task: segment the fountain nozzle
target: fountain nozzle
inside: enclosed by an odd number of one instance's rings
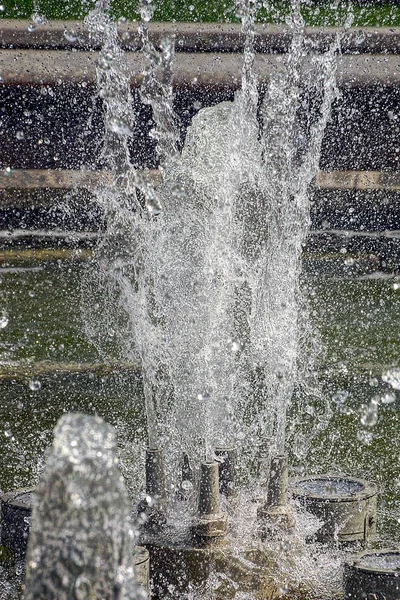
[[[220,507],[219,482],[219,467],[217,462],[205,462],[201,464],[200,482],[197,515],[194,523],[192,527],[192,536],[197,544],[204,545],[219,541],[225,536],[227,527],[227,519],[225,514],[221,512]]]
[[[293,511],[287,503],[288,479],[288,467],[286,455],[279,455],[271,458],[269,478],[267,488],[267,497],[265,502],[257,511],[257,516],[259,521],[261,538],[264,539],[269,535],[273,535],[277,533],[287,533],[294,529],[295,523]]]
[[[165,476],[163,456],[163,450],[154,448],[146,448],[145,468],[146,486],[146,499],[139,503],[138,512],[146,514],[145,530],[155,533],[161,529],[166,524],[166,493]]]
[[[235,448],[224,448],[220,447],[215,449],[215,455],[219,463],[219,492],[228,498],[236,495],[236,471],[237,453]]]

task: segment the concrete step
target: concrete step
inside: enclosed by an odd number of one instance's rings
[[[110,179],[110,173],[106,171],[72,170],[14,170],[0,172],[0,222],[10,228],[81,230],[96,231],[101,228],[102,214],[100,209],[94,201],[93,190],[100,180],[106,181]],[[400,229],[400,173],[392,173],[335,171],[318,173],[310,190],[312,202],[311,213],[312,229],[346,230],[375,232]],[[160,181],[160,173],[156,170],[149,170],[146,176],[156,184]]]
[[[0,66],[3,85],[33,86],[37,85],[54,86],[65,84],[74,84],[94,85],[96,81],[96,62],[99,56],[98,51],[11,49],[1,49],[0,54]],[[242,55],[237,53],[188,53],[177,53],[172,69],[175,89],[193,90],[212,87],[216,89],[235,90],[240,86],[243,60]],[[351,88],[400,85],[400,56],[396,54],[384,54],[369,54],[343,55],[337,57],[337,79],[339,87],[346,89]],[[260,85],[267,83],[273,74],[283,71],[284,61],[281,56],[272,54],[257,54],[255,61],[255,67]],[[126,52],[125,57],[131,77],[131,87],[138,87],[142,79],[142,75],[147,63],[143,54],[139,52]],[[310,63],[305,63],[305,69],[309,68]]]
[[[82,21],[51,21],[38,25],[26,20],[10,20],[2,19],[0,31],[0,48],[60,50],[64,49],[87,50],[99,50],[99,45],[90,37],[87,29]],[[175,36],[175,48],[177,52],[244,52],[244,39],[240,24],[216,23],[164,23],[150,22],[149,27],[149,37],[156,48],[160,50],[162,38]],[[356,27],[347,29],[332,27],[305,27],[304,34],[317,51],[326,51],[340,33],[342,53],[370,54],[385,53],[399,54],[400,50],[400,28],[378,27]],[[256,24],[255,49],[258,53],[284,53],[288,51],[293,36],[286,25],[266,24]],[[134,22],[119,22],[118,27],[120,46],[129,51],[140,51],[140,41],[138,33],[138,24]]]

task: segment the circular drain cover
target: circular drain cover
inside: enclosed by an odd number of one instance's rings
[[[20,555],[24,555],[26,552],[31,520],[33,489],[24,489],[6,493],[0,496],[1,512],[1,533],[0,544]]]
[[[400,551],[391,549],[368,551],[360,554],[345,564],[344,575],[344,584],[345,598],[349,600],[398,600],[400,596]]]
[[[308,540],[325,543],[366,543],[375,537],[376,529],[376,513],[377,489],[375,485],[363,480],[341,476],[321,475],[296,479],[291,482],[291,489],[293,497],[306,511],[317,517],[321,524],[320,528]]]

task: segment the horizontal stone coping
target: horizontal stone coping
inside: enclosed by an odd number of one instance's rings
[[[66,50],[9,50],[0,50],[0,63],[1,85],[18,86],[55,86],[65,84],[85,86],[96,85],[96,62],[99,56],[97,52]],[[176,90],[213,90],[234,91],[241,86],[243,55],[231,53],[180,53],[176,55],[172,70],[173,74],[173,85]],[[400,85],[400,55],[392,54],[360,54],[337,56],[337,81],[340,88],[357,88],[391,86]],[[285,69],[285,59],[278,55],[258,54],[255,60],[255,71],[260,85],[267,83],[271,77]],[[131,87],[138,87],[142,81],[144,69],[148,66],[145,56],[138,52],[127,52],[125,56],[128,70],[131,74]],[[313,61],[312,56],[304,62],[303,69],[312,68]]]
[[[76,188],[93,188],[102,181],[106,183],[111,181],[111,171],[77,170],[23,169],[13,169],[9,171],[0,171],[0,190],[38,190],[42,189],[61,190]],[[330,190],[385,190],[400,191],[400,172],[358,171],[342,170],[322,171],[315,176],[314,184],[316,188]],[[161,181],[161,172],[153,168],[153,170],[144,170],[143,172],[155,185]]]
[[[141,371],[141,367],[140,363],[110,362],[105,363],[99,362],[58,362],[42,361],[38,362],[16,361],[11,361],[7,363],[0,363],[0,382],[10,379],[16,379],[18,383],[27,383],[33,377],[52,377],[50,376],[97,374],[101,376],[113,375],[115,373],[123,373],[135,375],[140,377]],[[336,376],[354,379],[354,375],[358,375],[361,381],[372,373],[380,378],[383,373],[393,368],[391,365],[371,363],[363,363],[353,366],[348,374],[344,374],[339,369],[322,367],[320,371],[325,380],[335,380]],[[387,384],[381,384],[386,388]]]
[[[100,45],[92,40],[83,21],[50,21],[42,25],[36,25],[27,20],[1,20],[0,25],[0,47],[22,49],[63,49],[72,48],[81,50],[98,49]],[[181,52],[243,52],[244,40],[240,24],[214,23],[183,23],[155,22],[150,24],[150,38],[156,48],[160,48],[161,41],[164,37],[174,35],[176,39],[176,51]],[[338,33],[342,34],[342,52],[347,53],[400,53],[400,28],[378,27],[337,28],[333,27],[307,27],[303,30],[307,38],[311,40],[316,50],[324,52],[335,39]],[[257,52],[274,52],[281,53],[289,51],[292,34],[287,25],[265,24],[256,25],[255,48]],[[136,51],[140,49],[140,41],[137,31],[138,23],[134,22],[118,23],[121,46],[127,50]]]

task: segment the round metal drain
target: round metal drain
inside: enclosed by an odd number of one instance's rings
[[[376,534],[376,517],[377,489],[374,484],[358,479],[336,476],[321,475],[317,476],[300,478],[292,481],[291,486],[292,494],[307,511],[317,517],[322,522],[321,526],[309,540],[325,543],[353,543],[357,542],[365,544],[373,540]]]
[[[32,499],[33,489],[22,489],[0,495],[1,519],[1,532],[0,541],[1,545],[13,551],[22,557],[26,552],[31,521],[32,509]]]
[[[346,600],[398,600],[400,597],[400,551],[388,549],[363,552],[345,564],[344,573],[344,596]]]

